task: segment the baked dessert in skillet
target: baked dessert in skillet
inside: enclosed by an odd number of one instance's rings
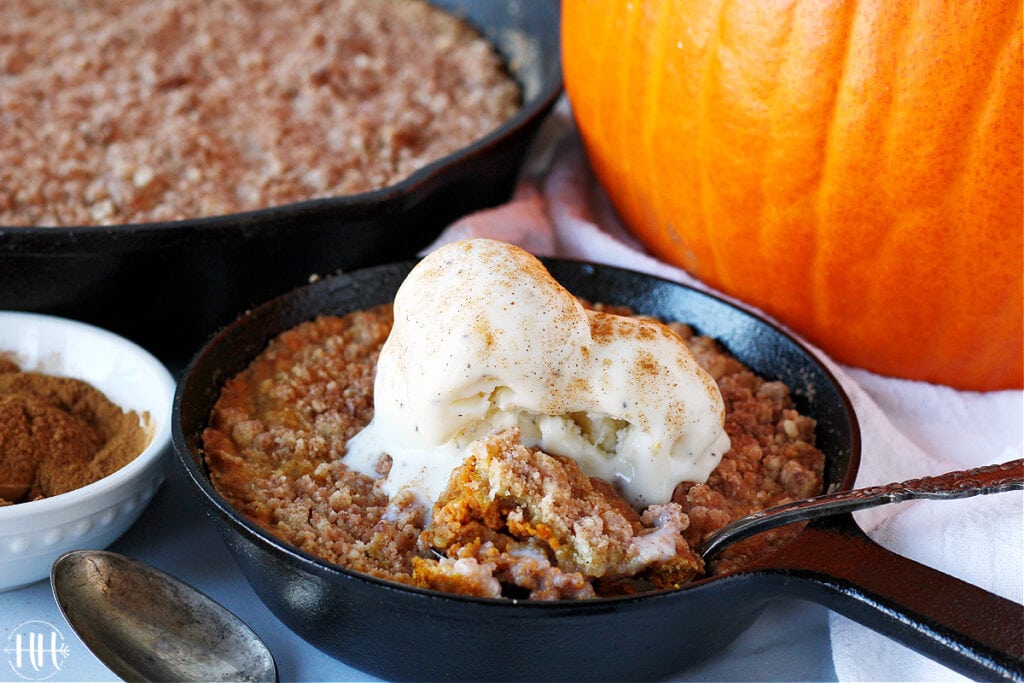
[[[248,367],[225,384],[202,439],[212,482],[230,503],[263,528],[306,551],[352,569],[402,583],[477,596],[546,599],[578,599],[676,587],[707,570],[725,572],[787,541],[798,529],[782,529],[739,543],[708,569],[692,550],[705,536],[740,515],[820,492],[824,457],[814,446],[814,421],[796,412],[785,385],[757,377],[717,344],[679,322],[661,323],[610,305],[581,302],[562,289],[535,258],[508,244],[472,239],[434,251],[411,272],[391,304],[305,322],[275,338]]]

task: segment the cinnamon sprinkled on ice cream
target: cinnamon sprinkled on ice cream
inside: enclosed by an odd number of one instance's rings
[[[472,443],[502,429],[518,428],[524,445],[575,460],[586,474],[611,482],[636,509],[669,501],[678,481],[704,482],[731,444],[723,429],[725,408],[716,382],[702,370],[682,340],[661,323],[585,309],[533,256],[514,246],[493,240],[477,239],[448,244],[425,258],[406,278],[394,299],[394,326],[380,354],[374,388],[374,419],[349,442],[346,465],[376,478],[382,455],[390,456],[391,466],[382,486],[390,496],[408,487],[432,502],[442,493],[452,471],[464,460]]]

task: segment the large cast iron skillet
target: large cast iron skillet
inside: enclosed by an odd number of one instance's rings
[[[178,388],[174,406],[174,441],[180,460],[248,580],[269,608],[287,625],[318,648],[362,670],[390,679],[634,680],[664,677],[721,649],[748,627],[772,598],[793,596],[823,603],[975,678],[1022,677],[1021,608],[1010,601],[891,553],[867,539],[848,514],[812,524],[779,553],[732,575],[701,581],[678,591],[586,602],[528,603],[465,598],[390,584],[324,562],[268,535],[235,512],[212,487],[204,469],[200,435],[222,384],[258,354],[272,336],[319,314],[339,314],[389,301],[412,264],[380,266],[324,280],[269,301],[220,331],[194,358]],[[827,456],[827,486],[850,487],[857,472],[860,443],[857,422],[848,400],[829,372],[793,339],[771,325],[720,300],[670,282],[614,268],[561,261],[547,261],[555,277],[577,295],[593,300],[628,305],[641,312],[691,323],[698,331],[720,339],[733,354],[765,377],[784,380],[793,390],[798,407],[818,420],[818,444]]]
[[[229,215],[172,222],[101,227],[0,228],[0,309],[30,310],[79,319],[111,329],[142,344],[168,362],[181,366],[210,333],[250,306],[307,282],[313,276],[412,257],[450,222],[474,210],[502,203],[510,193],[530,139],[561,91],[558,0],[434,0],[436,4],[470,20],[496,45],[524,90],[524,107],[515,117],[477,143],[427,167],[405,181],[382,190]]]

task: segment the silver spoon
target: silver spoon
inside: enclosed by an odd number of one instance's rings
[[[913,499],[954,499],[1024,489],[1024,460],[1018,459],[1004,463],[884,485],[835,492],[782,505],[751,514],[734,521],[705,538],[697,550],[706,563],[731,544],[765,531],[791,523]]]
[[[276,665],[267,647],[249,627],[229,611],[202,593],[179,580],[140,561],[107,551],[77,550],[66,553],[56,560],[51,569],[51,584],[57,604],[70,625],[90,650],[120,678],[135,681],[277,681]]]

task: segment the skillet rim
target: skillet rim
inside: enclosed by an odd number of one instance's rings
[[[249,520],[218,492],[208,477],[201,447],[194,454],[182,427],[182,405],[195,370],[203,359],[239,327],[269,311],[288,308],[287,302],[319,288],[325,288],[361,277],[368,277],[379,271],[401,271],[406,275],[421,259],[406,259],[352,270],[327,277],[280,294],[249,309],[210,335],[183,370],[172,404],[172,443],[177,459],[203,504],[217,511],[221,524],[227,524],[249,542],[257,543],[263,551],[280,554],[290,563],[299,562],[302,570],[329,581],[348,580],[406,594],[411,598],[420,597],[473,605],[486,605],[488,609],[537,610],[554,614],[588,612],[597,612],[624,604],[670,599],[711,585],[718,587],[730,582],[749,580],[786,571],[784,567],[772,568],[771,558],[784,548],[798,541],[803,531],[782,547],[750,564],[730,572],[701,578],[674,589],[661,589],[632,595],[600,597],[577,601],[571,600],[542,601],[521,599],[474,597],[408,585],[380,578],[330,562],[276,537]],[[849,423],[850,430],[846,468],[837,490],[851,488],[859,470],[862,442],[859,424],[851,400],[834,374],[809,347],[784,328],[745,304],[665,277],[618,266],[571,258],[539,257],[545,268],[563,266],[581,271],[606,272],[618,277],[632,277],[683,290],[689,294],[707,298],[747,317],[759,326],[768,328],[794,347],[814,365],[839,398],[839,407]],[[808,527],[856,524],[850,513],[835,515],[833,523],[828,517],[809,522]],[[249,364],[256,356],[241,361],[239,369],[223,373],[220,385]],[[284,328],[268,334],[257,354],[275,337],[290,328]],[[347,290],[353,282],[343,283]]]

